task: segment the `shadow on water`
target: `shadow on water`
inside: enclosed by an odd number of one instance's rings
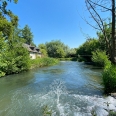
[[[91,113],[94,108],[96,113],[100,112],[103,114],[101,115],[97,115],[100,116],[104,116],[109,113],[104,109],[107,109],[107,105],[103,103],[107,102],[106,103],[110,100],[111,102],[115,103],[112,98],[105,98],[102,96],[103,90],[102,91],[103,88],[101,84],[102,81],[101,76],[101,70],[91,69],[90,67],[86,68],[85,67],[87,66],[82,63],[81,63],[69,61],[67,62],[62,62],[58,65],[54,66],[35,69],[34,69],[30,71],[15,75],[5,77],[0,79],[0,115],[3,116],[43,116],[42,112],[42,108],[47,105],[52,112],[52,116],[91,116]]]

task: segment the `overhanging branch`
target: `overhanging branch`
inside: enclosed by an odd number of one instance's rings
[[[110,10],[111,12],[112,9],[106,7],[94,2],[90,0],[89,1],[95,5],[96,5],[103,8],[107,10]]]

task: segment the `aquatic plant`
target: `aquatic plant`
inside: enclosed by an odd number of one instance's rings
[[[52,116],[52,109],[51,111],[47,105],[46,104],[43,108],[42,114],[44,115],[42,116]]]
[[[91,112],[92,116],[96,116],[95,111],[93,108]]]
[[[109,116],[116,116],[116,112],[112,111],[110,111]]]

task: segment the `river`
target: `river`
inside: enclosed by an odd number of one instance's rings
[[[105,103],[110,102],[110,101],[114,103],[114,99],[110,97],[104,97],[103,94],[103,90],[101,74],[102,71],[90,65],[87,65],[83,63],[68,61],[64,62],[62,61],[57,65],[48,67],[32,69],[32,70],[18,74],[11,75],[1,78],[0,79],[0,116],[43,116],[43,112],[46,106],[48,112],[52,112],[52,116],[92,116],[92,112],[99,116],[106,116],[108,115],[107,108],[107,104]],[[110,107],[111,109],[115,109],[115,105]],[[46,115],[44,116],[48,116],[50,115]]]

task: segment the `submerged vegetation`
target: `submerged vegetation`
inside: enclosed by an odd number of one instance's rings
[[[52,116],[52,109],[51,111],[47,105],[42,108],[43,111],[42,112],[43,116]]]

